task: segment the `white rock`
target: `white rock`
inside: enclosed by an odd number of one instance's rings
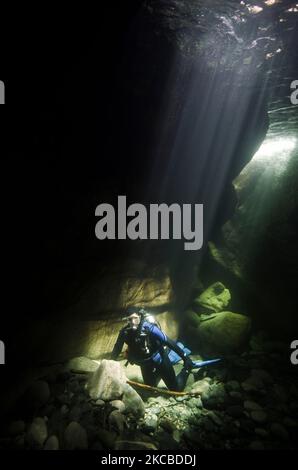
[[[126,383],[126,375],[119,362],[108,360],[103,360],[99,367],[92,375],[89,380],[88,384],[88,388],[91,398],[96,399],[101,399],[107,401],[115,400],[121,398],[123,391],[123,387]]]
[[[201,394],[209,391],[210,387],[210,386],[209,382],[204,379],[202,380],[196,381],[191,387],[191,392]]]

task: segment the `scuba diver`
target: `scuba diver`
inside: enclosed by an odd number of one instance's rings
[[[128,345],[128,351],[127,358],[129,363],[140,365],[143,378],[145,384],[156,387],[161,378],[169,390],[181,392],[185,386],[190,373],[195,364],[188,356],[190,350],[185,350],[172,340],[165,335],[155,321],[153,317],[140,308],[130,306],[127,310],[127,315],[128,324],[121,329],[111,355],[111,360],[116,360],[122,350],[124,343]],[[184,366],[177,376],[176,375],[169,354],[174,353],[184,361]]]

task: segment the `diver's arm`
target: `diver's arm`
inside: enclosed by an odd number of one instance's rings
[[[165,342],[166,346],[167,346],[176,353],[183,359],[187,356],[186,355],[182,349],[178,346],[176,342],[167,337]]]
[[[184,367],[187,369],[192,369],[193,367],[193,362],[187,354],[180,348],[176,342],[167,337],[166,336],[166,340],[165,344],[176,353],[181,357],[184,362]]]
[[[193,363],[192,362],[192,361],[177,344],[177,343],[166,336],[155,324],[150,327],[150,331],[152,335],[159,339],[160,342],[165,345],[175,352],[183,359],[184,363],[184,364],[187,368],[191,368]]]
[[[124,343],[124,330],[122,329],[119,334],[116,342],[112,351],[111,356],[111,360],[116,360],[117,358],[120,354],[122,350]]]

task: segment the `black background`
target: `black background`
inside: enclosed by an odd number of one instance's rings
[[[80,195],[106,180],[111,171],[124,175],[125,170],[129,175],[131,163],[129,145],[125,145],[123,127],[125,123],[121,121],[121,103],[117,104],[124,52],[129,55],[128,36],[139,10],[140,1],[102,3],[95,7],[70,5],[66,8],[53,4],[20,8],[3,12],[1,32],[1,50],[0,79],[5,82],[6,104],[0,108],[1,126],[1,199],[2,253],[3,305],[1,323],[2,339],[5,324],[40,314],[43,300],[42,287],[47,276],[71,260],[66,256],[70,228],[73,224],[73,205],[80,204]],[[129,121],[129,109],[125,109],[125,122]],[[119,107],[119,115],[113,111]],[[89,207],[92,214],[95,207]]]

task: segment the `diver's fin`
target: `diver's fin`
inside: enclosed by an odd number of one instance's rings
[[[214,359],[203,361],[199,361],[193,362],[193,368],[200,368],[206,366],[210,364],[216,363],[222,360],[219,358],[215,359]]]

